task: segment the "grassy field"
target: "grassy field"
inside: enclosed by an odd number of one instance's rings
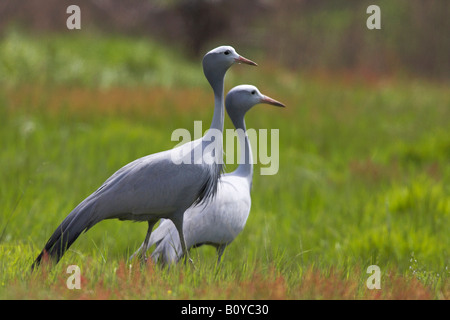
[[[256,165],[252,195],[252,209],[245,230],[225,252],[222,265],[215,266],[215,250],[206,246],[192,251],[195,267],[179,265],[169,270],[150,265],[144,268],[126,260],[145,238],[146,224],[114,220],[101,222],[79,238],[56,267],[31,274],[30,265],[53,231],[70,211],[121,166],[139,157],[173,147],[178,143],[170,140],[171,134],[177,127],[192,130],[195,119],[204,121],[203,129],[208,127],[213,113],[211,91],[203,77],[200,62],[186,61],[182,54],[147,40],[99,36],[50,36],[30,37],[18,32],[9,32],[0,42],[0,299],[116,299],[390,299],[450,299],[450,251],[450,90],[448,84],[405,78],[379,78],[350,74],[300,74],[279,68],[275,62],[257,60],[260,67],[234,66],[227,75],[226,90],[241,83],[255,84],[264,93],[287,104],[285,111],[260,105],[249,112],[246,119],[248,128],[280,129],[280,165],[278,175],[261,176]],[[68,264],[81,267],[82,290],[68,290],[66,284]],[[381,290],[368,290],[366,268],[377,264],[381,271]],[[228,118],[224,127],[232,128]],[[252,59],[252,53],[241,52]]]

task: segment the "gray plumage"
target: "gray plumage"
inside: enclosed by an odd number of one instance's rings
[[[183,234],[183,213],[196,202],[200,204],[206,199],[213,198],[216,192],[218,179],[221,169],[220,165],[203,161],[204,159],[212,156],[208,150],[214,149],[217,156],[222,157],[222,141],[212,140],[210,132],[214,130],[209,130],[202,138],[185,144],[176,148],[147,156],[136,160],[122,167],[103,183],[101,187],[79,204],[64,220],[51,236],[44,248],[32,265],[32,269],[38,265],[46,254],[57,262],[80,234],[104,219],[112,219],[142,221],[148,221],[148,230],[144,243],[148,242],[154,225],[160,218],[171,219],[180,235],[182,252],[188,257]],[[214,92],[214,114],[210,129],[223,130],[224,113],[223,98],[223,89],[225,73],[232,64],[237,63],[257,64],[238,55],[232,47],[226,46],[221,46],[207,53],[203,59],[203,71]]]
[[[243,85],[233,88],[226,96],[226,110],[238,132],[241,154],[238,168],[231,173],[225,174],[220,177],[216,196],[210,203],[205,203],[200,206],[189,208],[184,215],[183,232],[188,249],[206,244],[217,248],[219,263],[226,246],[230,244],[243,229],[248,218],[251,206],[251,191],[253,172],[253,161],[250,143],[246,131],[244,117],[246,112],[255,105],[259,103],[265,103],[277,106],[285,106],[279,102],[261,94],[256,87],[248,85]],[[169,220],[164,219],[152,234],[146,247],[144,242],[137,252],[146,251],[156,243],[156,247],[152,254],[152,259],[168,265],[176,262],[183,256],[182,247],[178,233],[173,223]]]

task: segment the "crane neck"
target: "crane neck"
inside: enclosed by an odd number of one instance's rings
[[[214,111],[213,118],[211,123],[210,130],[205,134],[205,138],[209,138],[215,133],[212,131],[218,130],[222,133],[223,132],[224,120],[224,76],[211,83],[214,93]]]
[[[240,146],[240,156],[239,165],[234,173],[241,176],[246,177],[251,186],[252,181],[253,171],[253,159],[251,147],[248,135],[247,134],[245,122],[243,114],[236,117],[230,117],[236,129],[238,135]]]

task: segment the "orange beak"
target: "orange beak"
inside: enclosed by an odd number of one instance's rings
[[[241,56],[238,57],[240,58],[236,58],[235,61],[235,62],[240,63],[248,64],[249,65],[256,66],[258,65],[254,62],[248,59]]]
[[[284,107],[286,106],[282,103],[278,101],[267,96],[263,96],[262,100],[261,98],[261,103],[264,103],[272,105],[279,107]]]

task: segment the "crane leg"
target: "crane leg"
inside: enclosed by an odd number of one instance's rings
[[[220,264],[221,260],[221,258],[225,249],[227,245],[225,244],[221,244],[217,247],[217,251],[218,257],[217,264]]]
[[[193,266],[193,261],[189,256],[189,254],[185,241],[183,229],[183,221],[184,211],[183,214],[179,215],[175,215],[176,218],[172,219],[172,221],[176,227],[177,230],[179,234],[181,246],[182,248],[184,259],[185,266],[188,260]]]
[[[132,255],[133,256],[129,258],[131,259],[137,254],[139,254],[140,259],[142,263],[144,263],[148,260],[147,259],[146,253],[148,249],[148,245],[153,228],[156,222],[157,221],[148,221],[148,228],[147,233],[145,239],[143,243],[136,253]]]

